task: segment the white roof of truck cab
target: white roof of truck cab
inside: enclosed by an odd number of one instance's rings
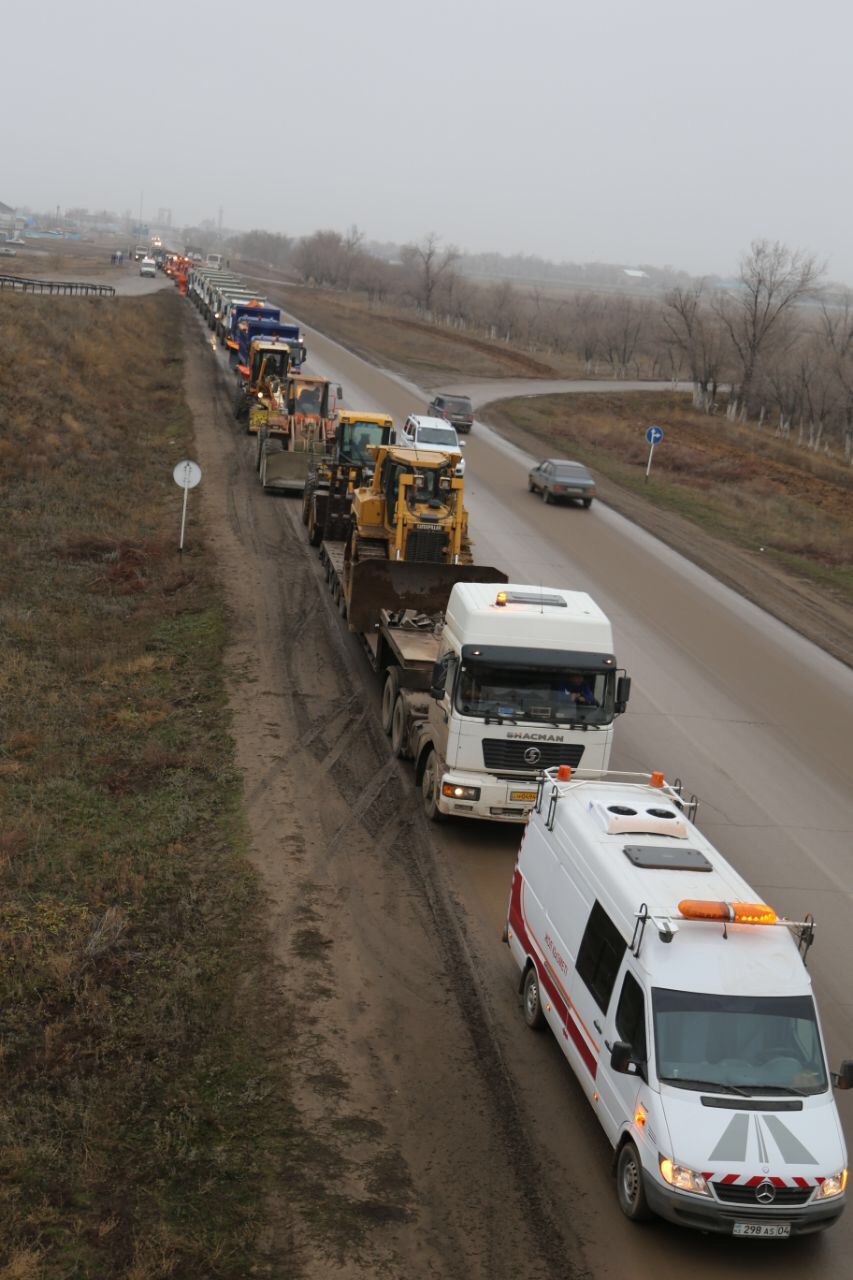
[[[532,649],[577,651],[611,654],[613,649],[612,631],[608,618],[587,593],[525,584],[475,583],[455,583],[450,596],[445,616],[445,624],[461,644],[527,647]],[[506,593],[506,604],[496,604],[498,592]]]
[[[646,905],[649,914],[638,958],[652,985],[682,990],[759,995],[804,994],[811,992],[810,980],[791,931],[782,925],[736,924],[682,919],[678,904],[687,898],[716,903],[762,903],[762,899],[675,804],[667,791],[647,784],[576,779],[566,783],[553,782],[553,771],[546,776],[542,812],[532,820],[560,858],[570,862],[630,945],[641,906]],[[553,832],[547,831],[545,820],[553,785],[557,790]],[[669,942],[662,940],[657,921],[668,921],[673,936]],[[690,862],[705,864],[705,869],[683,869]],[[660,865],[637,866],[637,858]]]

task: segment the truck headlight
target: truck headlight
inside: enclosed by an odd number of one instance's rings
[[[462,799],[476,801],[480,799],[480,788],[460,785],[445,782],[442,786],[442,795],[447,798],[454,799]]]
[[[847,1168],[844,1169],[832,1177],[826,1178],[820,1186],[817,1192],[816,1199],[826,1199],[835,1197],[844,1193],[847,1184],[848,1174]]]
[[[677,1189],[705,1196],[710,1194],[707,1182],[702,1175],[687,1167],[674,1163],[670,1158],[659,1156],[659,1162],[660,1172],[665,1182]]]

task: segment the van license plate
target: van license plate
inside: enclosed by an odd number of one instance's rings
[[[779,1238],[786,1238],[790,1236],[791,1224],[787,1222],[775,1223],[736,1223],[733,1228],[733,1235],[744,1237]]]
[[[510,801],[523,802],[535,802],[537,797],[537,791],[525,791],[519,790],[510,792]]]

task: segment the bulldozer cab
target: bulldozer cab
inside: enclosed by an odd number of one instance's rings
[[[340,411],[338,418],[336,449],[338,459],[364,468],[372,469],[374,460],[372,446],[390,445],[393,433],[393,423],[391,418],[386,415],[377,415],[347,411]]]

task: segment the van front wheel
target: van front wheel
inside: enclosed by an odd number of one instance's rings
[[[636,1222],[645,1221],[652,1217],[652,1213],[648,1206],[643,1183],[642,1163],[636,1147],[633,1142],[627,1141],[620,1151],[617,1164],[617,1194],[620,1207],[627,1218]]]
[[[532,1030],[541,1030],[545,1028],[546,1022],[542,1007],[538,974],[535,965],[531,964],[526,973],[523,986],[522,1002],[525,1021]]]

